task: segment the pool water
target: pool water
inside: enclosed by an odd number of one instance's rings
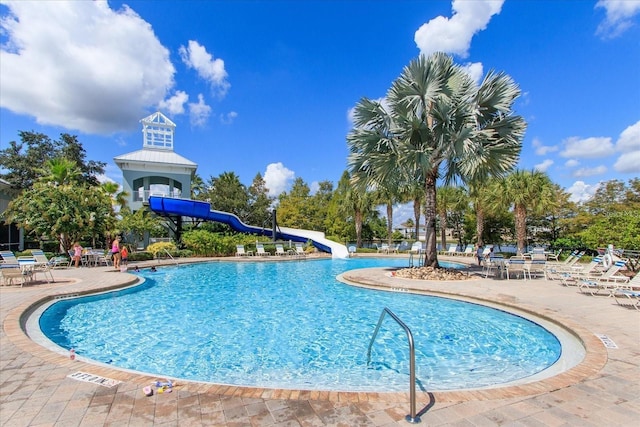
[[[163,268],[157,272],[143,271],[144,284],[130,289],[56,302],[40,316],[40,327],[46,336],[61,347],[74,348],[78,356],[159,376],[253,387],[358,391],[407,391],[410,364],[406,333],[387,315],[372,349],[371,363],[367,365],[367,348],[382,310],[388,306],[413,332],[416,351],[416,376],[418,386],[429,391],[484,387],[516,380],[536,374],[553,364],[560,357],[561,347],[557,338],[542,327],[524,318],[484,306],[448,299],[394,292],[375,291],[345,285],[334,279],[339,273],[356,268],[407,265],[407,259],[361,259],[275,262],[220,262]]]

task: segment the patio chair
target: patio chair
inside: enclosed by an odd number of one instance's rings
[[[510,279],[511,273],[516,273],[518,278],[522,273],[523,280],[527,280],[528,268],[526,265],[525,258],[522,256],[514,256],[504,263],[505,273],[508,281]]]
[[[595,256],[587,266],[575,266],[569,271],[561,272],[559,275],[563,285],[568,286],[572,286],[577,285],[579,280],[583,278],[594,277],[592,276],[602,275],[604,272],[602,265],[602,256]]]
[[[388,243],[381,243],[381,245],[377,248],[377,252],[380,253],[389,253],[389,247]]]
[[[559,262],[559,257],[563,250],[561,249],[557,252],[552,252],[546,253],[546,260],[548,261]],[[577,250],[576,253],[577,255]]]
[[[422,246],[422,242],[418,241],[417,241],[415,242],[414,242],[409,250],[409,253],[414,253],[418,254],[422,252],[423,248]]]
[[[248,256],[253,255],[253,252],[251,251],[246,251],[244,245],[236,245],[236,255],[234,256],[240,257],[244,256]]]
[[[457,248],[457,244],[450,244],[447,251],[445,253],[446,255],[455,256],[458,254]]]
[[[257,243],[256,246],[256,252],[257,256],[268,256],[272,255],[270,253],[265,251],[262,243]]]
[[[540,273],[547,280],[547,273],[546,269],[547,261],[544,259],[532,259],[528,265],[528,269],[529,277],[531,280],[534,273],[537,277]]]

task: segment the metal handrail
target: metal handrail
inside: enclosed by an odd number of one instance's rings
[[[416,414],[415,367],[415,353],[413,336],[410,330],[395,314],[385,307],[382,312],[368,347],[367,356],[367,365],[370,363],[372,346],[386,314],[387,314],[399,324],[404,330],[407,336],[409,345],[410,369],[410,414],[405,417],[405,420],[411,423],[418,423],[421,421],[419,416]]]
[[[179,266],[179,264],[177,260],[173,258],[173,257],[167,249],[163,249],[163,250],[176,265],[177,266]]]

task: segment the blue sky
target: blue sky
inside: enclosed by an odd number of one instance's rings
[[[312,187],[326,179],[336,184],[347,165],[346,136],[351,127],[350,111],[361,97],[382,98],[403,67],[419,54],[445,50],[477,79],[491,69],[508,73],[523,91],[514,109],[528,121],[519,168],[543,170],[577,200],[586,200],[603,180],[640,177],[640,0],[569,1],[483,0],[431,1],[142,1],[38,1],[0,2],[0,148],[6,148],[22,129],[42,132],[55,139],[62,131],[78,135],[90,159],[107,162],[106,179],[123,180],[112,158],[142,148],[141,118],[160,110],[177,124],[175,151],[198,164],[198,173],[205,179],[233,170],[247,186],[261,172],[274,195],[290,188],[293,179],[300,177]]]

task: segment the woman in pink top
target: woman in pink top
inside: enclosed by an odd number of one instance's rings
[[[118,269],[120,268],[120,261],[121,257],[120,250],[120,237],[116,237],[112,243],[112,250],[111,250],[113,258],[113,263],[115,268]]]
[[[82,255],[82,248],[78,242],[76,242],[73,247],[74,251],[74,255],[73,256],[75,263],[75,267],[78,268]]]

